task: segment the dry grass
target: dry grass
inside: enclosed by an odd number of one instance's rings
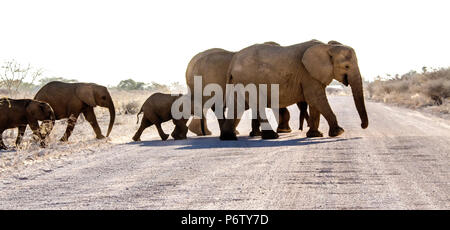
[[[450,113],[450,68],[444,68],[422,73],[412,72],[387,80],[378,79],[366,85],[366,90],[370,99],[387,103],[399,105],[414,109],[421,109],[445,115]]]

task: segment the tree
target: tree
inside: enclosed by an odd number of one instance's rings
[[[40,86],[46,85],[48,83],[54,81],[59,81],[69,83],[74,83],[78,82],[77,80],[73,79],[68,79],[61,77],[45,77],[47,78],[43,78],[39,80]]]
[[[170,90],[169,86],[168,86],[164,84],[160,84],[156,82],[152,81],[151,83],[146,89],[153,92],[166,92],[164,93],[170,92]]]
[[[179,83],[181,82],[174,82],[170,84],[170,91],[173,93],[184,93],[186,91],[186,87],[183,85]]]
[[[118,84],[117,88],[124,90],[143,90],[146,84],[142,82],[137,82],[131,79],[126,79],[128,80],[123,80]]]
[[[4,88],[11,97],[15,97],[18,93],[20,88],[26,83],[28,86],[33,85],[34,81],[42,75],[43,71],[42,69],[33,69],[29,63],[27,66],[23,66],[15,60],[11,60],[9,61],[5,61],[1,67],[0,74],[0,87]],[[28,83],[24,82],[28,79]]]

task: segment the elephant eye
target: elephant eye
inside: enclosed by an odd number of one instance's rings
[[[345,68],[348,69],[349,69],[349,65],[346,65]]]
[[[101,98],[102,100],[106,100],[106,96],[102,96]]]

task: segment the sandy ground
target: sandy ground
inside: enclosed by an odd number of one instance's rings
[[[340,124],[347,132],[337,138],[325,138],[305,139],[305,132],[296,131],[282,135],[278,140],[263,140],[247,137],[250,125],[250,120],[243,120],[239,127],[241,134],[239,141],[222,142],[218,138],[218,127],[213,119],[208,122],[215,136],[207,137],[195,137],[191,134],[188,140],[163,142],[158,139],[154,126],[146,131],[140,143],[128,143],[137,128],[134,116],[121,116],[109,141],[98,141],[94,139],[92,130],[86,133],[82,128],[68,144],[52,143],[49,149],[30,148],[26,150],[0,152],[3,163],[0,179],[0,209],[450,209],[450,160],[450,121],[402,108],[391,107],[380,103],[366,102],[370,121],[368,130],[361,130],[359,119],[351,97],[330,97],[330,103],[336,113]],[[298,127],[298,110],[290,107],[292,128]],[[323,118],[320,129],[326,134],[329,128]],[[170,133],[171,124],[165,124],[166,133]],[[107,116],[102,122],[104,130],[107,123]],[[19,155],[29,155],[21,161]],[[79,126],[88,127],[85,121]],[[61,135],[61,131],[54,137]]]

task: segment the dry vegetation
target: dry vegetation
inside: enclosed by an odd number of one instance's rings
[[[418,73],[414,71],[408,73],[401,76],[396,76],[392,79],[384,80],[379,78],[372,82],[366,85],[366,89],[367,95],[370,99],[387,103],[399,105],[414,109],[419,109],[428,111],[439,114],[445,117],[449,117],[450,109],[450,68],[435,69],[431,71],[427,71],[425,67],[422,73]]]

